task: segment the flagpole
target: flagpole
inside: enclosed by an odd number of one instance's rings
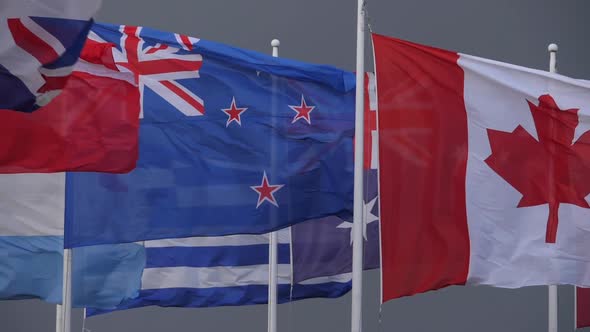
[[[59,326],[59,332],[70,332],[71,328],[71,306],[72,308],[71,299],[71,253],[72,255],[71,249],[64,249],[63,254],[63,265],[62,288],[62,295],[61,318],[61,322],[58,319],[58,323],[61,323],[61,326]]]
[[[278,249],[278,231],[270,232],[269,249],[269,274],[268,297],[268,332],[277,332],[277,320],[278,298],[277,294],[278,288],[278,257],[277,253]],[[271,40],[272,52],[272,57],[278,57],[278,49],[280,45],[280,41],[276,39]],[[272,112],[274,113],[276,106],[273,98]],[[273,151],[270,152],[273,156],[276,153],[274,144],[271,142],[273,146]],[[271,156],[271,162],[274,172],[274,157]],[[275,93],[276,87],[273,82],[273,94]],[[271,216],[276,216],[276,213],[272,213]]]
[[[558,291],[556,285],[548,285],[548,332],[558,332]],[[550,58],[549,70],[552,74],[557,72],[556,65],[556,59],[558,48],[557,44],[550,44],[548,47]]]
[[[277,296],[278,282],[277,278],[278,274],[278,262],[277,258],[278,240],[278,236],[277,231],[270,233],[269,252],[269,278],[268,299],[269,297],[268,306],[268,332],[277,332],[277,309],[278,305]]]
[[[365,27],[365,19],[364,0],[358,0],[357,5],[357,34],[356,57],[356,85],[355,122],[354,185],[353,233],[352,291],[351,322],[351,332],[361,332],[362,328],[362,290],[363,256],[363,246],[364,242],[363,235],[363,181],[364,139],[364,71]]]
[[[58,304],[57,306],[56,304],[56,326],[55,330],[56,332],[60,332],[62,328],[63,323],[62,316],[62,306]]]

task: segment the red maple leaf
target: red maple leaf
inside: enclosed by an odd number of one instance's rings
[[[485,162],[499,175],[523,195],[517,207],[527,207],[548,204],[549,208],[546,236],[546,243],[555,243],[558,224],[558,210],[561,203],[572,204],[584,208],[590,208],[585,198],[590,192],[590,131],[586,132],[573,144],[575,130],[579,123],[578,116],[578,109],[561,110],[550,95],[539,96],[539,106],[528,101],[536,129],[538,140],[533,137],[520,125],[511,133],[489,129],[487,130],[492,152]]]

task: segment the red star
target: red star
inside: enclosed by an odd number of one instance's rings
[[[305,120],[310,124],[311,124],[310,113],[314,110],[315,106],[309,106],[307,105],[303,95],[301,97],[301,105],[289,105],[290,108],[298,114],[293,118],[292,123],[294,123],[300,119],[304,119]]]
[[[240,119],[241,114],[247,110],[247,108],[237,108],[235,98],[233,96],[232,101],[230,108],[226,109],[222,109],[222,111],[228,115],[228,119],[226,125],[226,127],[228,127],[230,123],[234,121],[238,123],[241,127],[241,117]]]
[[[260,186],[251,186],[251,188],[259,194],[257,205],[257,209],[265,200],[277,207],[278,205],[274,196],[274,192],[275,192],[282,188],[285,185],[270,185],[268,181],[266,173],[264,171],[262,182]]]

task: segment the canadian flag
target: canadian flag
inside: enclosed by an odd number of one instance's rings
[[[383,301],[452,285],[481,284],[512,288],[534,285],[563,284],[590,286],[590,206],[586,197],[590,194],[590,83],[563,76],[420,45],[375,34],[373,38],[375,56],[379,114],[378,118],[381,215]]]

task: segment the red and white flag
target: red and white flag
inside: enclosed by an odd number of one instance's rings
[[[113,56],[113,45],[89,40],[86,44],[74,69],[61,93],[47,104],[30,113],[4,109],[0,109],[0,130],[3,138],[0,142],[0,174],[15,173],[38,173],[72,171],[88,171],[122,173],[131,171],[135,167],[138,155],[138,139],[140,106],[138,89],[131,73],[122,73],[116,68]]]
[[[590,83],[559,75],[433,48],[374,34],[373,39],[375,53],[379,116],[379,136],[383,301],[452,285],[481,284],[512,288],[534,285],[563,284],[590,286],[590,206],[586,198],[590,192]]]

